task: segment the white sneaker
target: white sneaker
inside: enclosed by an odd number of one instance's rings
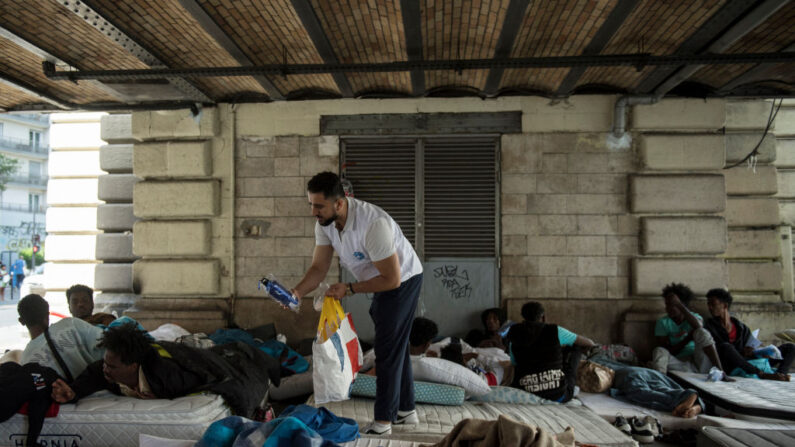
[[[397,415],[397,419],[392,424],[399,425],[415,425],[419,424],[419,419],[416,410],[412,410],[406,412],[398,411]]]
[[[654,433],[652,429],[652,424],[646,421],[645,418],[635,417],[630,420],[632,438],[640,444],[649,444],[654,442]]]
[[[392,433],[391,425],[380,424],[380,423],[373,421],[365,427],[362,431],[363,434],[378,435],[388,435]]]

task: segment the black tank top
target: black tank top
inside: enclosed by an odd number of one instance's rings
[[[559,400],[565,393],[565,376],[562,370],[562,352],[558,337],[558,330],[556,325],[540,323],[524,323],[513,326],[509,332],[507,337],[515,364],[515,370],[513,386],[544,398],[555,401]]]

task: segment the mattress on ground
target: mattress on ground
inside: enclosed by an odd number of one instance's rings
[[[175,439],[200,439],[208,425],[216,420],[229,416],[231,412],[220,396],[212,394],[187,396],[171,400],[163,399],[144,400],[128,397],[117,396],[107,392],[100,392],[81,400],[75,404],[61,405],[58,417],[45,419],[39,441],[47,445],[132,447],[138,445],[140,433]],[[0,425],[0,446],[15,446],[24,441],[27,431],[27,416],[17,414]]]
[[[755,421],[725,417],[714,416],[701,414],[697,417],[698,427],[701,428],[709,426],[732,428],[759,429],[791,430],[795,430],[795,423],[786,421],[784,423],[778,422],[771,422],[771,420]]]
[[[671,376],[687,388],[692,388],[697,390],[702,398],[716,405],[736,413],[762,417],[791,420],[795,420],[795,382],[786,382],[733,377],[734,382],[707,382],[705,374],[678,372],[669,372]]]
[[[537,426],[553,433],[560,433],[570,426],[574,429],[576,440],[581,443],[594,444],[602,446],[638,446],[635,442],[592,411],[582,406],[556,405],[537,405],[475,402],[466,402],[460,406],[449,406],[426,404],[418,404],[416,408],[420,423],[416,425],[394,426],[390,439],[400,439],[432,443],[442,439],[459,422],[468,418],[490,420],[497,420],[499,415],[505,415],[515,420]],[[335,415],[355,419],[362,427],[373,420],[373,399],[354,398],[346,401],[322,404]],[[307,403],[311,405],[315,405],[312,395]]]
[[[749,446],[760,447],[790,447],[795,445],[795,431],[789,430],[742,429],[738,428],[704,427],[698,437],[698,447],[745,447]]]
[[[687,418],[675,417],[672,414],[643,407],[635,404],[611,397],[605,393],[590,393],[580,392],[577,397],[585,406],[593,411],[607,421],[611,423],[615,420],[616,415],[620,414],[628,419],[635,416],[642,417],[650,415],[658,419],[662,426],[664,431],[693,428],[698,428],[697,418]]]

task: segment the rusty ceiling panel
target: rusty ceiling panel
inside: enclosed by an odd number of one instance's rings
[[[170,67],[231,66],[240,65],[210,37],[193,17],[175,1],[141,0],[120,2],[115,0],[93,0],[85,2],[137,42],[145,42],[144,46]],[[214,79],[205,78],[193,80],[198,86],[215,98],[228,98],[247,93],[262,95],[266,93],[260,84],[250,77],[231,77]]]
[[[40,48],[81,69],[143,69],[147,66],[108,39],[99,31],[53,0],[3,0],[0,4],[0,14],[5,28]]]
[[[421,6],[423,46],[424,60],[483,59],[492,57],[506,13],[509,0],[462,0],[457,3],[441,0],[425,0]],[[489,70],[464,70],[461,74],[450,71],[432,71],[425,74],[426,90],[449,86],[467,86],[482,90],[485,86]]]
[[[252,0],[246,1],[224,0],[199,0],[202,7],[226,33],[256,65],[276,64],[285,62],[291,64],[323,63],[323,62],[292,6],[289,0]],[[286,77],[273,77],[272,82],[286,95],[291,92],[313,88],[338,93],[338,88],[331,75],[291,76]]]
[[[402,17],[399,0],[376,0],[374,5],[372,0],[352,0],[331,2],[312,0],[312,5],[340,63],[379,63],[408,59],[406,52]],[[411,82],[409,73],[353,73],[347,75],[356,94],[369,91],[389,91],[409,94],[411,90]]]
[[[27,94],[0,81],[0,109],[9,109],[26,104],[39,104],[44,102],[34,96]]]
[[[53,81],[48,79],[41,70],[42,59],[8,40],[0,38],[0,72],[17,79],[23,80],[38,91],[68,102],[83,104],[90,102],[113,102],[119,99],[110,95],[105,91],[95,86],[90,82],[81,82],[77,84],[70,82]]]
[[[773,52],[781,51],[795,41],[795,27],[791,26],[795,18],[795,5],[789,5],[757,27],[725,51],[725,53],[750,53]],[[690,80],[718,88],[755,66],[751,64],[739,64],[724,66],[706,66],[693,75]],[[789,76],[775,79],[795,83],[795,72],[790,67]],[[761,77],[760,79],[774,79]]]
[[[563,2],[532,2],[526,13],[510,57],[574,56],[582,54],[583,50],[593,38],[617,2],[616,0],[567,0]],[[566,68],[557,69],[517,69],[505,70],[500,88],[525,88],[544,91],[555,91],[570,69]],[[565,14],[555,14],[562,9]]]
[[[657,55],[673,54],[686,39],[714,14],[719,10],[726,0],[705,0],[697,2],[673,2],[654,0],[642,0],[601,54],[611,54],[646,53]],[[577,86],[589,84],[606,84],[625,90],[631,90],[655,68],[647,67],[639,71],[630,67],[595,67],[587,69]]]

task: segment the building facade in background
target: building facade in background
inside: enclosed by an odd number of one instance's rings
[[[0,192],[0,260],[6,264],[17,257],[18,251],[31,248],[34,238],[37,234],[43,243],[45,230],[45,215],[47,204],[47,174],[48,170],[50,121],[48,115],[32,114],[0,114],[0,154],[18,161],[16,172],[9,176],[5,191]]]

